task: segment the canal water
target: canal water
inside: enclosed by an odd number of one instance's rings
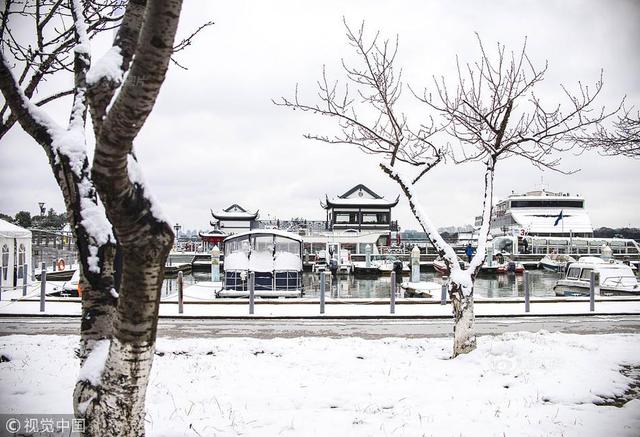
[[[356,277],[352,275],[337,277],[340,283],[338,289],[340,298],[388,298],[390,291],[390,276],[368,277]],[[480,275],[475,282],[474,295],[488,298],[511,297],[524,297],[524,291],[523,274],[501,274],[499,275]],[[530,290],[532,296],[554,296],[553,287],[557,281],[563,275],[543,270],[529,270]],[[319,275],[308,272],[304,272],[303,278],[305,297],[319,296]],[[210,280],[210,274],[206,272],[196,272],[184,276],[185,285],[197,282]],[[168,278],[164,280],[163,291],[164,296],[176,293],[176,278]],[[434,272],[421,272],[421,281],[443,282],[442,275]],[[331,294],[336,298],[336,288],[334,283]],[[409,276],[402,278],[407,282]],[[327,297],[330,292],[327,288]]]

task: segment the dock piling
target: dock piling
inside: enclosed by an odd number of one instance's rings
[[[594,312],[595,310],[595,295],[597,290],[596,289],[599,285],[599,273],[594,271],[591,271],[590,276],[590,312]]]
[[[395,314],[395,310],[396,290],[397,286],[396,279],[396,272],[392,270],[391,275],[391,283],[390,304],[390,314]]]
[[[43,261],[41,267],[41,277],[40,308],[40,312],[44,312],[45,310],[45,302],[46,280],[46,265]]]
[[[248,283],[249,291],[249,314],[252,315],[254,314],[255,296],[255,273],[253,272],[249,272],[249,285]]]
[[[184,299],[183,292],[183,272],[179,270],[177,279],[178,299],[178,310],[179,314],[183,314],[183,297]]]
[[[320,273],[320,285],[319,283],[320,291],[320,314],[324,314],[325,312],[325,284],[326,286],[325,272],[323,271],[321,272]]]
[[[22,274],[23,272],[23,296],[26,296],[27,294],[27,282],[28,278],[27,277],[27,272],[28,266],[25,262],[25,264],[23,264]]]
[[[530,286],[529,273],[530,272],[526,271],[523,273],[524,285],[525,309],[525,312],[528,313],[530,312]]]

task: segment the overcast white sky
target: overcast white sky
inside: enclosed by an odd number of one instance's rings
[[[250,1],[212,2],[201,0],[185,0],[180,34],[185,34],[207,19],[215,21],[178,59],[190,70],[171,69],[153,113],[135,143],[149,185],[168,216],[188,229],[208,229],[211,209],[222,209],[233,203],[261,212],[261,217],[322,219],[325,215],[318,202],[325,194],[338,195],[360,182],[389,198],[400,194],[395,184],[379,171],[376,159],[348,146],[327,145],[303,139],[304,132],[331,133],[333,124],[309,114],[274,106],[270,99],[292,95],[297,81],[302,95],[312,98],[323,63],[334,78],[340,74],[340,60],[354,57],[345,41],[342,16],[355,26],[365,19],[369,30],[379,29],[388,37],[400,36],[399,64],[403,67],[405,79],[415,88],[431,87],[431,75],[453,75],[456,53],[463,62],[476,60],[478,53],[473,31],[478,31],[488,47],[498,41],[517,51],[527,35],[530,58],[539,65],[549,60],[549,69],[541,95],[549,104],[562,103],[561,83],[573,88],[578,82],[595,83],[603,67],[605,86],[600,103],[612,107],[626,94],[628,104],[640,106],[640,2],[635,0],[585,1],[574,0],[402,1]],[[638,205],[640,160],[585,154],[564,156],[564,167],[583,170],[571,176],[541,171],[518,159],[500,162],[496,178],[496,198],[539,187],[542,176],[548,189],[584,195],[594,226],[640,226],[640,209]],[[42,149],[17,127],[0,142],[0,211],[13,215],[21,209],[37,213],[37,201],[61,211],[64,204]],[[482,207],[482,164],[440,167],[423,179],[417,191],[437,226],[470,224]],[[403,199],[391,213],[405,230],[418,227]],[[68,117],[68,101],[47,108],[62,122]],[[421,106],[409,105],[409,121],[420,122],[427,112]],[[105,47],[94,47],[95,59]]]

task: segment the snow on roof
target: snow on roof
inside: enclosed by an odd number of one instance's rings
[[[554,225],[560,212],[555,209],[551,210],[537,209],[535,213],[521,213],[512,211],[513,220],[522,227],[528,230],[528,234],[572,232],[575,233],[593,233],[592,225],[588,215],[584,210],[568,211],[564,211],[562,220],[555,226]]]
[[[235,234],[225,238],[224,242],[229,240],[247,236],[252,235],[274,235],[295,240],[301,242],[302,242],[302,237],[296,234],[290,232],[274,229],[257,229]]]
[[[0,237],[11,238],[31,238],[32,234],[29,230],[13,224],[4,220],[0,219]]]
[[[399,200],[399,196],[394,200],[389,200],[382,198],[375,199],[373,198],[342,198],[338,197],[329,199],[327,196],[325,204],[321,203],[322,207],[326,209],[336,206],[363,206],[386,207],[392,207],[396,205]]]
[[[388,200],[374,192],[363,184],[358,184],[340,196],[329,198],[325,194],[325,203],[321,202],[321,206],[326,209],[335,206],[363,206],[386,207],[394,207],[398,202],[399,196],[394,200]]]
[[[246,220],[254,220],[257,218],[259,211],[252,213],[247,211],[242,207],[236,204],[234,204],[221,211],[215,211],[211,210],[211,213],[214,218],[227,220],[231,219]]]

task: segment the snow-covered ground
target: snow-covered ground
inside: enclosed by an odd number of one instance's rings
[[[620,372],[624,366],[640,366],[640,335],[577,335],[541,333],[510,333],[495,337],[481,337],[476,352],[450,360],[451,339],[390,339],[382,340],[306,338],[264,340],[244,338],[159,340],[147,397],[147,430],[149,436],[212,435],[227,436],[323,436],[372,435],[423,436],[638,436],[640,429],[640,400],[631,400],[622,407],[595,404],[624,394],[634,381]],[[74,353],[78,338],[73,336],[17,336],[0,337],[0,353],[12,361],[0,363],[0,413],[25,412],[67,413],[71,411],[71,392],[79,368]]]

